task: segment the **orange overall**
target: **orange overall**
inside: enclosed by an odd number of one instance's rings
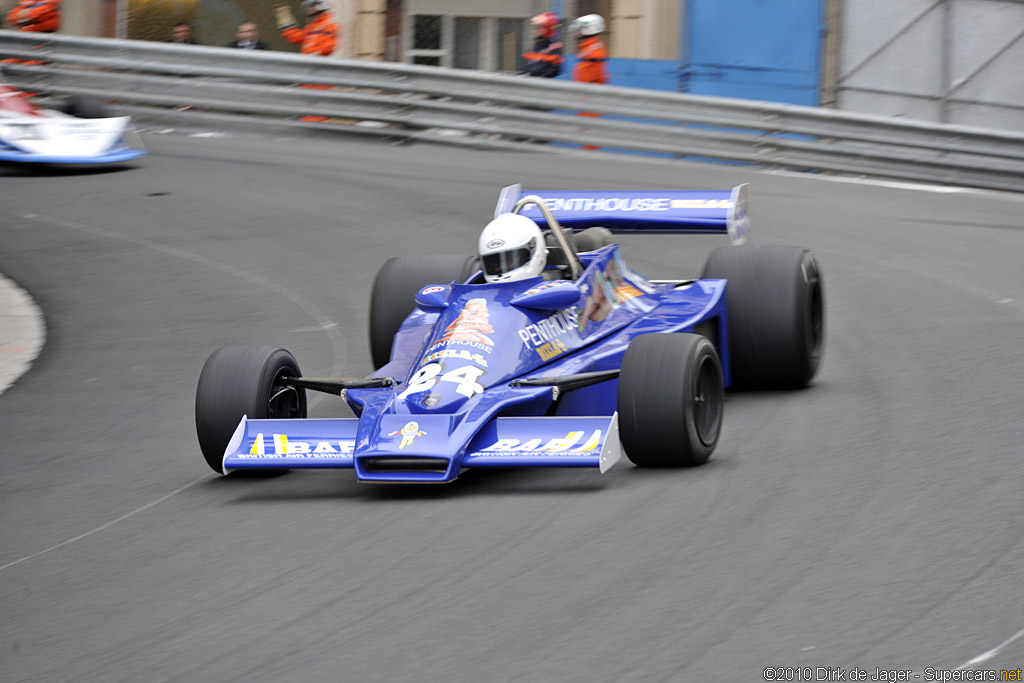
[[[586,83],[606,84],[609,80],[607,68],[607,62],[609,55],[607,49],[598,36],[590,36],[579,40],[576,58],[577,59],[573,72],[573,80]],[[602,115],[594,112],[579,112],[577,116],[591,117],[596,118]],[[583,145],[583,149],[594,150],[600,148],[592,145]]]
[[[281,29],[282,36],[289,42],[296,44],[301,44],[300,53],[312,55],[330,56],[334,51],[340,30],[328,12],[322,12],[314,17],[304,28],[289,26]],[[300,120],[308,122],[320,122],[327,121],[326,117],[318,116],[301,116]],[[305,84],[300,87],[311,89],[326,90],[332,87],[327,85]]]
[[[605,84],[608,82],[607,62],[609,55],[604,43],[596,36],[588,36],[579,42],[576,56],[577,60],[573,72],[573,80],[579,82]]]
[[[330,56],[334,51],[338,35],[340,31],[328,12],[323,12],[318,15],[303,28],[292,26],[285,27],[281,31],[283,37],[289,42],[295,44],[301,44],[300,54],[313,54],[325,56]]]
[[[54,32],[59,29],[61,14],[61,0],[20,0],[7,14],[7,23],[21,31],[40,32]]]

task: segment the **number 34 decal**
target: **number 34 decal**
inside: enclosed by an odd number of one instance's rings
[[[455,390],[460,394],[469,398],[484,391],[484,387],[477,381],[485,371],[479,367],[471,365],[466,365],[441,374],[444,368],[442,364],[435,362],[422,367],[409,379],[408,386],[398,397],[405,399],[410,395],[431,389],[438,381],[451,382],[457,385]]]

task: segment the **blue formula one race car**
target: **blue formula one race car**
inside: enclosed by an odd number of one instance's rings
[[[824,334],[823,285],[815,257],[802,247],[745,245],[749,231],[745,185],[730,191],[523,192],[515,185],[502,191],[494,219],[480,239],[481,257],[427,256],[392,258],[379,271],[372,289],[369,332],[372,358],[377,370],[365,378],[304,378],[293,355],[281,348],[233,346],[214,351],[201,371],[196,398],[196,428],[204,458],[214,471],[352,468],[362,482],[448,483],[467,467],[595,467],[604,472],[625,454],[636,466],[692,466],[704,463],[715,448],[722,423],[725,387],[792,388],[807,385],[820,365]],[[716,248],[707,258],[701,278],[674,281],[649,281],[628,268],[611,236],[615,232],[729,233],[734,245]],[[536,276],[514,279],[501,275],[502,267],[528,267],[529,249],[505,249],[507,239],[487,236],[491,225],[516,222],[536,231],[543,269]],[[307,419],[306,390],[339,394],[358,418]]]

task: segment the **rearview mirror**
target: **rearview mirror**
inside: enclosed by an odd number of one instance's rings
[[[450,285],[429,285],[419,290],[415,296],[415,302],[419,307],[427,309],[441,309],[446,308],[449,304],[448,300],[450,289]]]

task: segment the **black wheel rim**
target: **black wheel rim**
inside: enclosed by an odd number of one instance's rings
[[[809,330],[810,334],[810,352],[813,357],[819,357],[823,343],[824,331],[824,316],[822,296],[819,279],[815,278],[811,281],[810,304],[809,308],[810,322]]]
[[[694,424],[698,437],[705,446],[710,446],[716,442],[721,422],[723,394],[722,382],[718,368],[711,357],[705,356],[701,361],[697,376],[694,398]]]
[[[267,405],[267,418],[272,419],[289,419],[301,417],[301,406],[299,394],[297,389],[284,383],[284,378],[299,374],[294,369],[283,368],[276,374],[272,383]]]

